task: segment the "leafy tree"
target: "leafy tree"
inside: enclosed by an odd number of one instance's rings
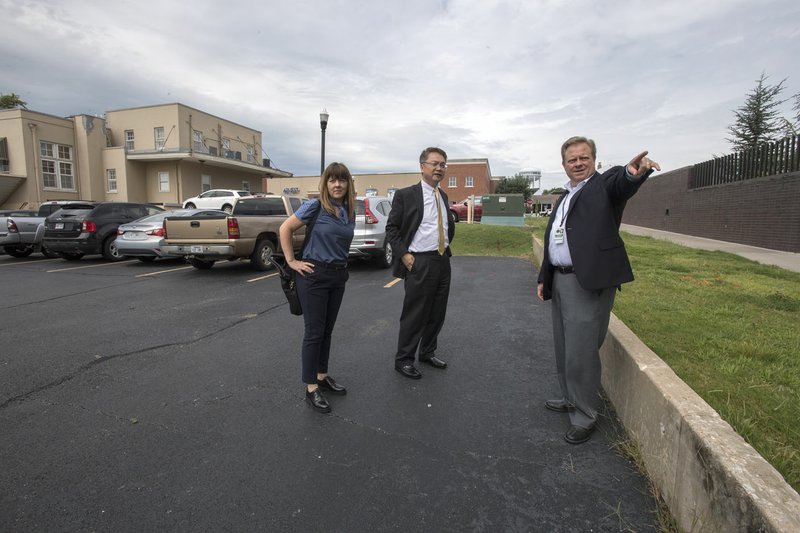
[[[0,94],[0,109],[13,109],[19,107],[26,109],[27,102],[23,101],[19,96],[14,93],[9,94]]]
[[[754,90],[748,94],[744,104],[734,111],[735,121],[728,129],[731,137],[725,139],[732,144],[735,151],[741,151],[777,140],[786,129],[786,121],[780,114],[779,108],[786,100],[780,100],[780,95],[784,88],[785,78],[775,86],[767,83],[768,77],[763,71]]]
[[[499,194],[523,194],[525,202],[532,196],[533,192],[530,186],[530,182],[527,177],[517,174],[510,177],[506,177],[500,180],[496,189],[495,192]]]
[[[550,195],[559,195],[564,193],[565,189],[562,187],[557,187],[555,188],[543,191],[543,194]]]

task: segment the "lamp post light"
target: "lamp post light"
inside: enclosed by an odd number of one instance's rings
[[[320,114],[321,138],[321,166],[320,175],[324,174],[325,162],[325,134],[327,126],[329,115],[325,109]]]

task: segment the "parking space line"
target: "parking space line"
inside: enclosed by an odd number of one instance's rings
[[[189,266],[179,267],[165,270],[161,270],[156,272],[152,272],[144,274],[140,274],[135,276],[137,278],[142,277],[155,276],[161,274],[195,268],[191,265]]]
[[[134,262],[136,260],[129,260],[127,261],[112,262],[89,265],[78,266],[59,269],[49,270],[45,272],[50,273],[66,271],[81,269],[85,269],[98,267],[102,267],[114,265],[117,265]]]
[[[0,266],[15,265],[30,264],[34,264],[29,261],[21,261],[17,262],[13,262],[11,263],[4,262],[0,263]],[[36,260],[36,263],[46,262],[61,261],[61,258],[53,258],[51,259],[44,259]]]
[[[278,275],[277,271],[276,273],[274,273],[247,280],[247,283],[258,281],[276,276]]]
[[[402,280],[401,278],[395,278],[394,280],[384,286],[383,288],[390,288]]]

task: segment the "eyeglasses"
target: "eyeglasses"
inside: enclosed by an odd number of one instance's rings
[[[429,162],[425,161],[427,162],[422,162],[422,164],[426,164],[431,165],[435,168],[445,169],[449,167],[448,166],[447,163],[443,162]]]

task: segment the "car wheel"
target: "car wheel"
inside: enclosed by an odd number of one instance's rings
[[[137,258],[139,261],[147,263],[155,261],[156,258],[151,256],[146,256],[142,257],[139,257]]]
[[[271,270],[274,266],[271,261],[271,259],[275,251],[275,245],[269,239],[262,239],[257,242],[253,253],[250,258],[252,268],[259,271],[264,271]]]
[[[49,258],[55,258],[59,257],[59,254],[55,252],[50,251],[50,250],[43,246],[42,245],[41,250],[40,250],[44,257]]]
[[[393,253],[392,248],[389,242],[385,241],[382,253],[375,258],[378,266],[382,268],[387,268],[391,266],[393,258]]]
[[[84,254],[80,253],[59,252],[58,255],[63,258],[63,259],[72,261],[79,260],[82,258]]]
[[[230,214],[232,213],[233,207],[230,205],[226,204],[222,206],[222,210],[227,213]]]
[[[202,270],[207,270],[212,268],[215,263],[215,260],[205,260],[194,258],[189,258],[188,261],[194,268]]]
[[[187,209],[195,209],[196,207],[194,203],[188,202],[190,203],[185,204],[184,208]]]
[[[119,253],[116,242],[116,234],[112,234],[103,241],[102,251],[102,255],[105,260],[114,262],[124,260],[125,256]]]
[[[451,211],[451,212],[453,216],[453,221],[456,223],[460,222],[459,221],[459,217],[457,213],[453,211]]]
[[[5,246],[4,251],[9,255],[18,258],[23,258],[28,256],[33,253],[33,248],[28,246],[14,247],[16,246]]]

